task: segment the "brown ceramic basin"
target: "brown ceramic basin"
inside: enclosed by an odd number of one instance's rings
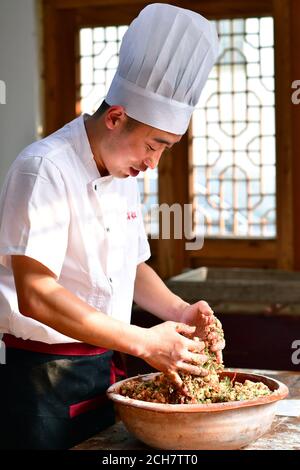
[[[202,449],[211,450],[239,449],[256,440],[269,430],[275,415],[277,402],[288,395],[288,388],[282,383],[266,376],[254,374],[237,372],[235,380],[242,383],[247,379],[256,382],[260,381],[267,385],[275,394],[250,400],[209,404],[165,404],[146,402],[125,397],[119,394],[120,385],[132,378],[115,383],[107,391],[108,397],[114,401],[116,410],[128,430],[140,440],[146,444],[157,449],[192,450]],[[157,373],[138,376],[143,380],[151,380]],[[226,375],[233,379],[235,372],[225,370],[221,375]]]

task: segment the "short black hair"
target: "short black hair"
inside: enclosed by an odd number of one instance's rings
[[[104,99],[101,104],[98,109],[97,109],[95,113],[96,117],[98,117],[105,113],[110,107],[110,106]]]

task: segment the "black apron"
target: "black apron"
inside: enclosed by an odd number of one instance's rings
[[[4,335],[3,341],[6,345],[6,364],[0,366],[0,449],[67,449],[81,442],[113,424],[115,420],[112,402],[108,400],[105,393],[107,388],[119,378],[124,378],[124,372],[116,368],[112,351],[78,343],[59,345],[50,345],[33,341],[26,341],[15,338],[10,335]]]

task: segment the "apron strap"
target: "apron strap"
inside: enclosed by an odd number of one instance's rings
[[[102,354],[108,351],[108,349],[91,345],[84,343],[79,342],[63,343],[58,343],[50,344],[42,342],[22,339],[9,334],[4,334],[2,340],[5,344],[7,348],[23,349],[34,352],[57,355],[82,356],[90,356],[95,355]]]

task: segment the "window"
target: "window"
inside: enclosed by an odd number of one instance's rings
[[[276,234],[275,113],[274,78],[273,19],[269,17],[264,18],[230,19],[220,20],[216,22],[220,43],[220,53],[219,58],[203,90],[199,104],[193,116],[192,128],[193,132],[193,200],[195,212],[196,233],[202,229],[197,218],[201,213],[205,220],[205,236],[222,237],[251,237],[274,238]]]

